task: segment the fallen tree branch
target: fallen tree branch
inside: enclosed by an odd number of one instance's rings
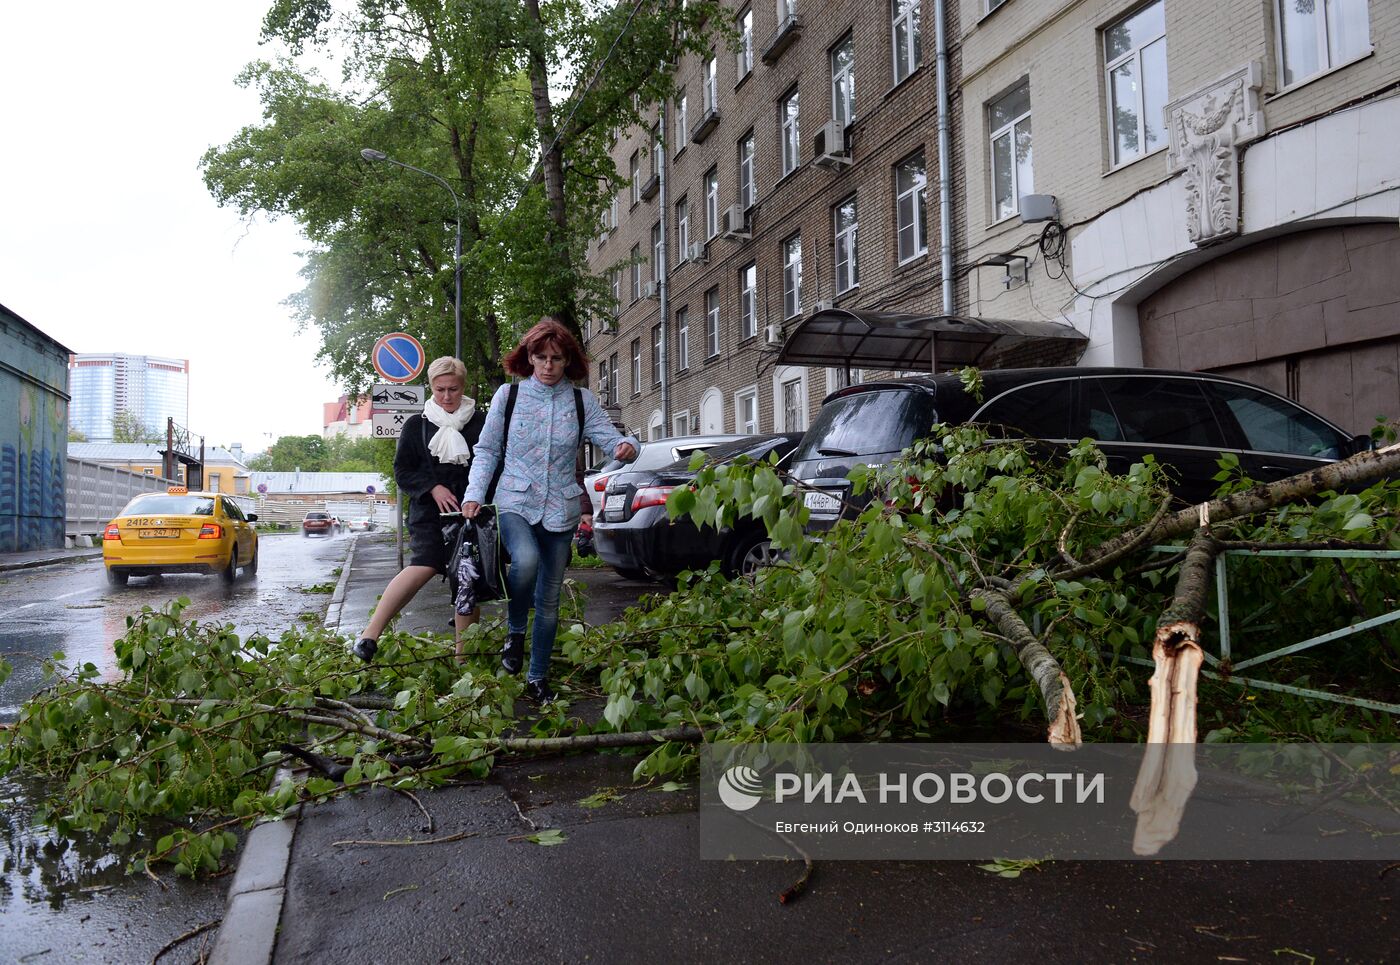
[[[1200,627],[1210,586],[1210,569],[1220,548],[1204,525],[1193,536],[1180,570],[1173,601],[1160,617],[1153,644],[1154,673],[1150,681],[1151,704],[1145,753],[1130,803],[1138,818],[1134,841],[1134,852],[1147,855],[1156,853],[1176,836],[1182,814],[1197,782],[1195,763],[1197,684],[1204,653],[1200,645]]]
[[[682,725],[668,728],[643,731],[602,733],[548,738],[504,738],[495,742],[504,750],[518,753],[549,752],[639,746],[670,741],[697,743],[703,740],[705,731],[697,726]]]
[[[360,846],[379,847],[432,845],[453,842],[477,836],[479,832],[471,831],[458,833],[438,838],[426,839],[378,840],[358,840],[352,839],[332,841],[332,846]]]
[[[189,930],[185,932],[168,942],[157,951],[151,960],[153,965],[165,954],[184,942],[201,934],[221,924],[223,918],[218,918]]]
[[[973,591],[973,597],[985,601],[987,617],[1012,644],[1022,665],[1040,690],[1047,718],[1047,740],[1057,749],[1074,750],[1083,742],[1076,714],[1076,699],[1070,682],[1056,659],[1023,621],[1006,594],[998,590],[984,587]]]

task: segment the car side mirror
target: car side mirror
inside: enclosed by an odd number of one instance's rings
[[[1352,455],[1373,450],[1375,446],[1373,438],[1368,434],[1357,434],[1352,439],[1349,448],[1348,455]]]
[[[251,513],[246,516],[247,521],[252,522],[256,522],[258,519],[257,513],[256,515]]]

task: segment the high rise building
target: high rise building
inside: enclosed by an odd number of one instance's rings
[[[150,432],[163,433],[168,418],[185,427],[189,423],[189,360],[112,353],[108,354],[73,354],[69,360],[70,409],[70,429],[80,432],[91,442],[113,442],[113,421],[118,412],[125,410],[135,415]]]

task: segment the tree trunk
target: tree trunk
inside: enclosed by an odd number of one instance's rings
[[[1054,657],[1040,640],[1036,638],[1003,592],[988,588],[973,590],[973,596],[982,598],[986,605],[987,617],[1012,644],[1022,665],[1040,690],[1048,722],[1047,741],[1057,749],[1074,750],[1083,742],[1075,711],[1077,703],[1070,681]]]

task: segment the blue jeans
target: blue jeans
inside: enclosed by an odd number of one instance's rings
[[[550,532],[541,524],[531,524],[516,513],[501,513],[499,517],[501,536],[511,560],[507,576],[508,600],[508,629],[511,634],[524,634],[531,605],[536,609],[531,645],[531,653],[527,681],[546,680],[557,630],[560,593],[566,568],[570,560],[573,532]]]

